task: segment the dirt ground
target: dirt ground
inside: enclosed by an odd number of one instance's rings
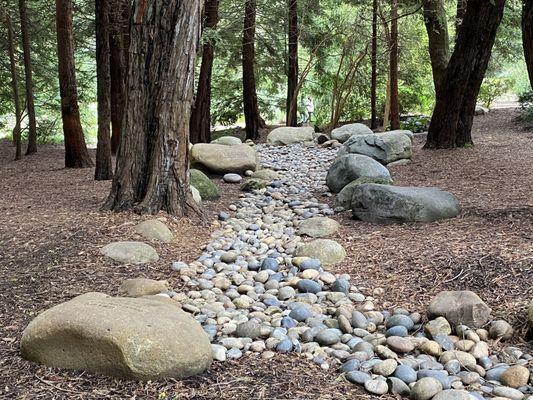
[[[116,265],[99,255],[99,248],[113,240],[139,240],[133,228],[136,223],[147,218],[132,214],[116,214],[98,211],[109,190],[110,182],[93,182],[93,170],[63,170],[63,153],[60,147],[42,146],[37,154],[16,162],[11,161],[13,149],[4,141],[0,146],[0,399],[346,399],[369,398],[361,389],[340,380],[334,371],[325,371],[296,355],[282,356],[266,361],[256,357],[246,357],[238,361],[214,365],[212,370],[200,376],[182,381],[147,382],[141,383],[121,381],[86,373],[69,372],[42,367],[22,360],[19,353],[19,341],[26,324],[41,311],[89,290],[115,294],[123,279],[140,276],[169,280],[179,289],[178,275],[170,270],[171,261],[193,261],[214,227],[187,220],[166,220],[178,237],[171,245],[153,244],[160,254],[160,261],[148,266]],[[343,225],[336,238],[347,248],[348,258],[332,272],[349,272],[354,282],[367,294],[373,294],[380,307],[402,307],[423,312],[431,296],[444,289],[470,289],[476,291],[493,309],[496,316],[510,320],[517,332],[515,344],[529,346],[520,339],[525,334],[526,304],[533,296],[533,132],[528,132],[516,121],[517,113],[511,110],[498,111],[476,118],[474,132],[475,148],[449,151],[425,151],[418,140],[412,164],[391,170],[396,184],[436,186],[454,193],[460,199],[463,209],[459,218],[430,224],[379,226],[352,220],[348,212],[335,216]],[[225,209],[238,195],[237,189],[226,186],[219,201],[204,204],[207,220],[212,221],[217,210]]]

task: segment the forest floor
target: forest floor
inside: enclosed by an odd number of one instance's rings
[[[161,260],[148,266],[117,265],[100,255],[99,248],[112,241],[140,239],[134,231],[135,223],[148,218],[128,213],[116,214],[98,211],[110,188],[110,182],[94,182],[92,169],[66,171],[63,167],[63,149],[57,146],[41,146],[37,154],[12,163],[13,148],[5,140],[0,147],[0,399],[154,399],[326,399],[369,398],[362,389],[338,379],[335,371],[326,371],[296,355],[278,356],[273,360],[245,357],[236,362],[216,363],[210,371],[200,376],[180,381],[149,382],[141,383],[121,381],[92,374],[71,372],[47,368],[22,360],[19,351],[19,341],[26,324],[41,311],[89,290],[115,294],[123,279],[142,276],[157,279],[167,279],[179,289],[178,274],[171,271],[171,261],[191,262],[199,255],[213,227],[188,220],[166,220],[177,236],[172,245],[155,245]],[[348,253],[346,261],[331,272],[350,272],[353,283],[366,294],[375,293],[377,305],[386,308],[403,307],[413,311],[424,311],[431,296],[444,289],[470,289],[476,291],[493,309],[494,315],[512,322],[517,332],[515,341],[518,346],[528,346],[520,339],[525,333],[526,305],[533,295],[533,134],[516,121],[518,113],[512,110],[498,110],[485,116],[476,117],[474,132],[475,148],[448,151],[425,151],[418,140],[412,164],[391,170],[396,184],[435,186],[455,193],[464,208],[458,218],[430,224],[381,226],[351,220],[349,213],[336,215],[342,226],[335,239],[344,245]],[[220,201],[204,203],[204,210],[210,222],[238,196],[238,188],[226,185]]]

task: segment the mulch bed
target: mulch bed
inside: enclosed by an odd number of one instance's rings
[[[326,371],[296,355],[266,360],[256,357],[246,357],[238,361],[215,365],[208,373],[188,380],[138,383],[120,381],[87,373],[68,372],[43,367],[22,360],[19,353],[20,336],[27,323],[40,311],[90,290],[114,294],[123,279],[141,276],[157,279],[167,279],[179,289],[178,275],[170,270],[171,261],[190,261],[197,257],[214,227],[195,220],[179,220],[166,216],[167,222],[177,237],[172,245],[153,244],[160,256],[159,262],[147,266],[117,265],[103,258],[98,249],[111,241],[140,239],[133,229],[136,223],[148,217],[127,213],[116,214],[98,211],[109,190],[110,182],[94,182],[91,170],[63,170],[63,150],[56,146],[41,146],[39,153],[17,162],[11,162],[13,150],[8,142],[0,142],[0,362],[0,399],[252,399],[318,399],[369,398],[361,389],[339,380],[333,371]],[[347,260],[332,271],[350,273],[354,282],[367,294],[374,295],[380,307],[402,307],[422,312],[434,293],[448,289],[470,289],[476,291],[493,309],[496,316],[509,320],[517,331],[514,344],[528,346],[521,339],[525,332],[525,306],[533,296],[533,135],[515,122],[517,113],[509,110],[499,110],[476,119],[474,131],[475,148],[450,151],[424,151],[418,142],[413,163],[391,170],[396,184],[438,186],[457,195],[464,209],[459,218],[432,224],[381,226],[351,220],[349,212],[335,216],[343,223],[337,238],[348,251]],[[220,201],[204,203],[207,221],[213,221],[217,210],[225,209],[238,195],[238,187],[225,185]]]

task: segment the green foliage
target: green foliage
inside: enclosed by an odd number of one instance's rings
[[[518,98],[521,107],[521,111],[520,120],[529,123],[533,122],[533,91],[529,90],[520,94]]]
[[[415,116],[410,116],[401,121],[401,129],[413,131],[411,132],[415,133],[424,132],[428,129],[431,117],[424,115],[413,115]]]
[[[511,79],[506,77],[488,77],[484,79],[484,80],[479,93],[478,98],[481,102],[483,106],[490,109],[494,101],[498,98],[504,94],[508,93],[509,89],[514,85]]]

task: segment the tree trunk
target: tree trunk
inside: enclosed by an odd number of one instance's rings
[[[259,129],[266,126],[259,113],[254,69],[255,59],[255,41],[256,19],[256,0],[246,0],[245,5],[243,35],[242,57],[243,81],[243,104],[246,128],[246,139],[257,139],[259,136]]]
[[[130,4],[129,0],[109,0],[113,3],[109,13],[110,35],[110,70],[111,100],[111,125],[112,129],[111,146],[111,150],[112,154],[116,154],[119,146],[122,126],[122,119],[124,115],[125,94],[126,90],[125,84],[126,82],[128,58],[129,35]]]
[[[423,6],[424,10],[423,14],[429,42],[429,52],[430,56],[434,82],[435,92],[439,90],[440,84],[445,73],[449,58],[449,39],[446,15],[446,11],[444,7],[444,0],[424,0]]]
[[[372,19],[372,32],[371,55],[371,129],[378,129],[377,108],[377,33],[378,0],[373,0]]]
[[[127,85],[128,91],[126,98],[124,123],[117,161],[117,166],[112,188],[104,207],[109,210],[121,211],[133,209],[137,212],[154,214],[162,210],[178,216],[199,211],[190,191],[189,178],[189,127],[194,85],[195,59],[200,28],[200,0],[135,0],[132,15]]]
[[[19,94],[18,89],[18,81],[16,67],[14,37],[11,16],[9,10],[6,10],[7,19],[8,43],[9,50],[10,68],[12,88],[15,111],[15,126],[13,132],[13,138],[16,150],[15,160],[21,160],[21,111]]]
[[[298,41],[299,37],[298,24],[298,5],[297,0],[288,0],[288,6],[288,77],[286,110],[286,126],[297,126],[297,107],[293,106],[293,98],[295,97],[298,84],[299,67],[298,66]]]
[[[464,18],[467,6],[467,0],[457,0],[457,7],[455,23],[455,41],[457,41],[459,30],[459,29]]]
[[[523,46],[524,54],[528,72],[530,83],[533,89],[533,0],[523,0],[522,19],[522,32]]]
[[[96,157],[95,180],[108,180],[112,178],[111,142],[110,133],[111,111],[110,94],[111,90],[110,67],[109,0],[96,0],[95,4],[96,16],[96,51],[97,73],[97,92],[98,114],[98,136]]]
[[[495,0],[494,4],[486,0],[469,0],[464,18],[460,28],[456,46],[449,62],[437,96],[435,108],[429,129],[425,148],[451,148],[471,144],[471,129],[477,96],[489,61],[497,30],[502,18],[505,4],[505,0]]]
[[[28,145],[26,153],[28,155],[37,152],[37,138],[36,121],[33,90],[32,67],[30,52],[30,48],[28,28],[28,24],[27,9],[25,0],[19,0],[19,8],[21,28],[23,52],[25,75],[26,105],[29,123],[28,126]]]
[[[391,0],[391,20],[390,43],[390,108],[391,130],[395,130],[400,129],[400,121],[398,95],[398,20],[398,4],[397,0]]]
[[[61,111],[63,126],[65,153],[65,168],[79,168],[92,167],[93,163],[87,150],[80,119],[77,92],[77,86],[75,74],[74,53],[74,44],[72,18],[72,0],[56,0],[56,16],[58,64],[61,104]]]
[[[209,143],[211,140],[211,82],[214,57],[214,44],[208,40],[203,46],[201,64],[197,92],[191,116],[190,127],[190,139],[192,143]],[[219,0],[206,0],[204,10],[205,15],[204,28],[209,29],[214,29],[218,23],[219,15],[218,17]]]

